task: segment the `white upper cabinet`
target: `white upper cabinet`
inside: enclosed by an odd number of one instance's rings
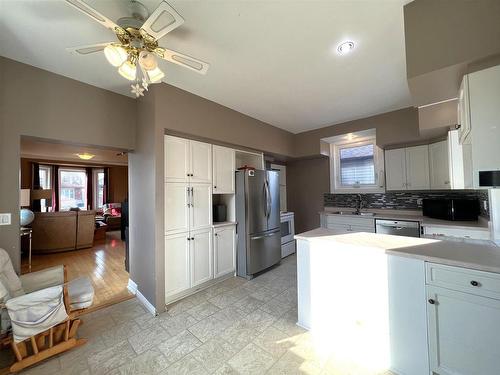
[[[211,183],[212,179],[212,145],[206,143],[194,141],[190,141],[190,181],[200,183]]]
[[[450,177],[450,171],[448,157],[449,159],[448,147],[448,143],[445,139],[445,141],[437,142],[429,145],[429,152],[430,174],[430,188],[438,190],[451,188]]]
[[[164,166],[165,164],[165,182],[188,182],[211,183],[212,179],[212,145],[205,143],[172,136],[166,135],[164,139],[165,157]]]
[[[235,153],[234,149],[213,145],[213,193],[222,194],[233,194],[235,191]]]
[[[404,148],[400,149],[386,150],[385,153],[386,186],[387,190],[406,190],[406,162],[405,149]]]
[[[469,86],[468,75],[464,75],[459,91],[458,118],[458,123],[460,127],[458,131],[459,140],[460,144],[466,143],[466,142],[471,130],[470,114],[469,91]]]
[[[190,276],[190,261],[189,257],[190,251],[190,242],[188,235],[184,233],[168,236],[165,238],[165,293],[166,299],[189,288],[191,283]]]
[[[165,182],[188,182],[190,171],[189,142],[189,140],[171,136],[164,136],[165,162],[164,161],[165,170]]]
[[[211,229],[206,230],[191,232],[190,243],[190,256],[191,260],[190,263],[191,287],[194,287],[208,281],[213,278],[213,266],[212,259],[213,261],[212,246]]]
[[[235,235],[236,237],[235,229],[235,225],[230,225],[226,226],[220,227],[214,229],[214,277],[222,276],[235,271]]]
[[[190,184],[190,211],[189,215],[190,219],[190,230],[196,230],[206,228],[212,226],[212,200],[211,185],[196,183]]]
[[[429,163],[429,149],[427,145],[411,147],[406,148],[406,165],[407,187],[408,190],[425,190],[430,188]]]
[[[186,232],[189,230],[189,219],[190,197],[190,186],[186,183],[165,183],[165,206],[164,210],[165,218],[165,231],[166,235],[175,233]]]

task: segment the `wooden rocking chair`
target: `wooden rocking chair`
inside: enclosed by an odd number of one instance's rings
[[[0,312],[3,306],[7,311],[10,318],[10,323],[4,318],[0,327],[4,332],[4,338],[0,341],[4,345],[10,345],[17,361],[9,368],[11,372],[15,373],[51,357],[84,344],[88,341],[82,338],[77,338],[77,331],[82,322],[78,317],[84,309],[92,305],[93,295],[93,290],[89,280],[85,278],[80,278],[68,283],[66,270],[66,266],[59,266],[17,277],[13,270],[10,260],[5,264],[6,251],[0,248]],[[13,327],[7,331],[5,326],[11,323]],[[34,322],[30,322],[34,315],[38,319]]]

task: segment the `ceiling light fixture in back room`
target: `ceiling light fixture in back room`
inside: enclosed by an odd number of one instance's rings
[[[143,96],[149,85],[155,83],[160,83],[166,74],[158,67],[157,57],[190,69],[201,74],[206,74],[209,64],[195,58],[158,46],[158,40],[184,23],[184,19],[165,1],[161,2],[154,12],[149,15],[148,11],[144,5],[134,0],[130,1],[130,11],[133,16],[121,18],[115,23],[81,0],[65,0],[71,5],[94,20],[115,33],[119,42],[108,42],[71,48],[67,50],[83,55],[103,51],[106,58],[111,65],[118,68],[118,73],[129,81],[133,81],[131,91],[136,97]]]
[[[345,55],[351,52],[354,48],[355,47],[354,42],[350,41],[345,41],[338,45],[337,50],[337,52],[341,55]]]

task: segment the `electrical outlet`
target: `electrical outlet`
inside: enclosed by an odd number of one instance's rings
[[[483,200],[483,207],[485,211],[488,210],[488,202],[485,200]]]
[[[418,206],[422,206],[423,199],[422,198],[418,198],[417,200],[417,204]]]
[[[11,225],[11,213],[0,213],[0,225]]]

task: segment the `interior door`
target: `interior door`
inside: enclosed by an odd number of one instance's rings
[[[386,150],[385,153],[385,162],[386,182],[386,186],[387,190],[406,190],[406,163],[405,148],[400,149]]]
[[[437,142],[429,145],[429,153],[430,175],[430,185],[431,189],[451,189],[450,178],[450,171],[448,157],[448,143],[445,139],[445,141]]]
[[[266,172],[261,170],[250,171],[245,172],[246,204],[248,219],[247,217],[248,227],[248,233],[251,234],[268,231],[267,222],[266,210],[267,205],[265,188]]]
[[[429,152],[428,145],[410,147],[406,148],[406,171],[408,190],[425,190],[430,189],[429,164]]]
[[[190,256],[191,278],[191,287],[194,287],[210,280],[213,279],[212,246],[211,229],[206,230],[191,232],[190,245]]]
[[[230,225],[214,229],[214,277],[218,277],[235,271],[235,225]]]
[[[190,273],[189,250],[189,246],[188,233],[182,233],[180,234],[166,236],[165,241],[165,292],[166,300],[173,296],[190,288]]]
[[[218,146],[213,146],[213,192],[216,193],[233,194],[235,190],[235,151],[229,148]]]
[[[165,183],[165,197],[164,201],[165,205],[165,234],[171,234],[185,232],[189,231],[189,195],[190,195],[188,183]]]
[[[210,184],[192,183],[190,186],[190,216],[189,214],[190,222],[190,230],[196,230],[210,227],[212,224],[212,197],[211,186]]]
[[[195,141],[190,141],[190,181],[200,183],[212,183],[212,145],[206,143]]]
[[[500,342],[500,336],[496,327],[500,327],[500,301],[498,300],[455,291],[439,287],[427,287],[427,298],[434,302],[427,305],[431,370],[440,375],[474,375],[499,374]]]
[[[267,221],[268,223],[268,230],[272,230],[280,227],[280,195],[279,176],[278,172],[272,171],[267,171],[268,194],[269,204],[269,209]]]
[[[165,157],[164,166],[165,182],[188,182],[189,156],[189,140],[181,138],[166,135],[164,138],[164,149]]]

